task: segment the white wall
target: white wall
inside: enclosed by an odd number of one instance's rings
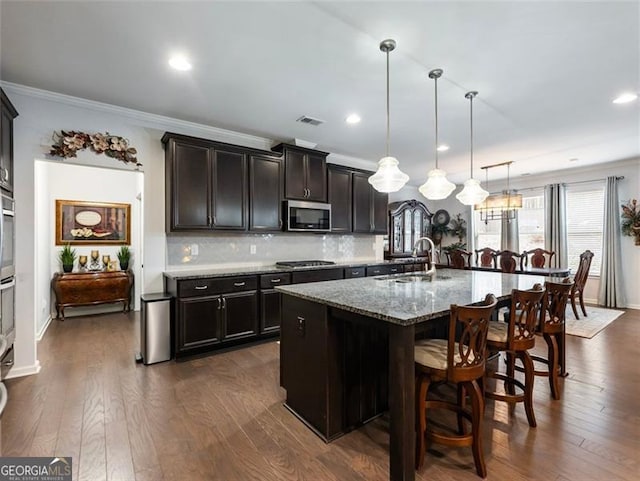
[[[163,290],[163,274],[167,260],[167,244],[165,232],[164,173],[164,151],[160,140],[165,131],[173,132],[266,150],[282,140],[267,139],[131,110],[13,84],[2,82],[3,88],[20,114],[14,121],[14,168],[16,211],[16,325],[15,365],[9,375],[13,377],[38,372],[36,325],[42,323],[40,317],[42,306],[32,301],[45,289],[44,282],[36,281],[36,273],[51,270],[46,250],[35,242],[36,237],[44,235],[37,226],[45,220],[35,217],[48,202],[46,192],[35,190],[36,180],[41,174],[35,172],[35,161],[45,158],[51,144],[53,131],[78,130],[88,132],[107,132],[127,138],[138,151],[138,159],[143,165],[144,178],[143,245],[143,258],[135,260],[145,266],[139,283],[142,293]],[[134,167],[104,156],[84,151],[79,153],[77,159],[67,159],[63,163],[133,171]],[[331,154],[327,161],[372,170],[376,167],[374,162]],[[381,244],[375,236],[371,236],[364,246],[377,242],[376,256]],[[67,177],[63,184],[71,184],[75,180]]]
[[[37,287],[36,302],[37,306],[36,319],[36,331],[38,338],[55,310],[53,309],[49,283],[54,273],[60,271],[58,256],[61,246],[55,246],[55,203],[58,199],[83,201],[125,203],[131,205],[131,241],[132,260],[130,267],[134,273],[134,309],[139,308],[142,251],[142,236],[141,205],[143,176],[142,172],[76,165],[58,161],[36,161],[35,165],[36,221],[35,228],[38,233],[36,240],[37,269],[35,282]],[[117,252],[121,246],[88,244],[81,246],[73,246],[78,255],[89,255],[91,250],[98,249],[101,255],[110,255],[111,260],[117,260]],[[121,309],[122,305],[103,305],[67,310],[65,316],[84,315]],[[76,260],[75,271],[79,267]]]

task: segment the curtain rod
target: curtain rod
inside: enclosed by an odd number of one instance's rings
[[[607,180],[605,177],[600,179],[587,180],[581,181],[567,182],[563,182],[560,184],[567,185],[573,185],[598,182]],[[536,187],[531,187],[519,189],[513,189],[517,192],[529,191],[534,190],[544,189],[545,186],[538,186]],[[616,179],[618,180],[622,180],[626,177],[622,176],[617,176]]]

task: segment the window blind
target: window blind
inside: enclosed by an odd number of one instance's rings
[[[594,254],[590,270],[590,275],[599,275],[602,255],[602,247],[604,212],[604,185],[600,181],[596,184],[581,185],[574,188],[570,186],[567,191],[567,220],[568,242],[568,266],[574,273],[578,266],[580,254],[586,250],[591,250]]]

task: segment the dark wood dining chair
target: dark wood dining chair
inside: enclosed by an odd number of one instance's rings
[[[485,390],[485,397],[513,404],[523,401],[528,422],[531,427],[537,427],[533,407],[534,365],[528,350],[535,346],[535,335],[537,327],[546,309],[545,304],[546,299],[545,290],[540,284],[535,284],[531,290],[512,290],[508,322],[493,321],[489,323],[487,342],[487,349],[491,352],[505,352],[507,356],[507,362],[506,373],[500,372],[492,367],[488,367],[485,379],[504,380],[504,392]],[[524,374],[524,382],[515,378],[515,362],[519,359],[522,363]],[[516,387],[523,392],[516,393]]]
[[[594,254],[591,250],[587,250],[581,254],[578,268],[574,278],[574,283],[570,293],[571,306],[576,319],[579,319],[578,311],[576,305],[576,298],[578,298],[584,316],[587,317],[587,314],[584,303],[584,291],[590,267]]]
[[[496,267],[496,255],[498,251],[488,247],[483,248],[475,250],[475,262],[476,266],[483,267]]]
[[[485,374],[486,350],[488,324],[497,304],[495,296],[489,293],[482,304],[478,306],[461,306],[451,305],[448,339],[430,339],[417,341],[415,347],[416,391],[416,469],[420,469],[424,463],[427,440],[451,446],[471,446],[477,474],[483,478],[487,475],[482,445],[482,430],[484,407],[484,400],[479,382]],[[456,412],[458,421],[458,434],[427,429],[427,412],[433,409],[444,409]],[[456,403],[442,400],[426,400],[430,384],[437,381],[445,381],[458,384],[458,398]],[[464,420],[471,423],[471,433],[466,432]],[[467,393],[470,399],[471,409],[467,409],[465,404]],[[456,342],[456,332],[462,333]]]
[[[503,272],[510,273],[514,273],[518,267],[521,263],[522,255],[512,251],[507,250],[503,250],[496,253],[497,263],[497,267]]]
[[[564,353],[565,343],[565,324],[566,308],[570,292],[573,287],[573,282],[570,278],[566,278],[560,283],[549,281],[545,282],[546,296],[546,312],[539,325],[539,333],[543,336],[548,348],[547,358],[535,355],[531,356],[533,360],[547,365],[547,370],[534,370],[535,375],[548,377],[552,397],[556,400],[560,399],[558,380],[561,371],[566,370]]]
[[[555,256],[555,252],[539,248],[529,250],[522,252],[521,265],[521,270],[528,266],[537,268],[552,267],[551,263],[554,256]]]
[[[471,261],[472,253],[461,249],[453,249],[447,253],[448,262],[451,267],[459,269],[467,269],[471,267]]]

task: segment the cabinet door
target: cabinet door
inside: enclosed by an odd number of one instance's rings
[[[222,305],[219,296],[209,296],[211,297],[179,299],[177,302],[178,309],[177,338],[177,352],[199,347],[220,342],[221,334],[221,317],[219,308]]]
[[[246,158],[245,154],[220,150],[212,150],[213,180],[212,196],[213,216],[213,229],[246,230],[247,225],[246,218],[246,203],[247,198],[246,191],[247,179]]]
[[[252,336],[257,334],[258,325],[257,308],[257,291],[249,291],[222,295],[223,310],[224,316],[224,340],[227,341],[233,339]]]
[[[351,172],[330,167],[328,170],[328,201],[331,205],[331,228],[332,232],[352,232],[352,176]]]
[[[317,155],[308,154],[306,156],[305,169],[307,193],[307,200],[322,202],[327,202],[327,180],[326,157]]]
[[[368,174],[354,173],[353,176],[353,232],[362,233],[370,233],[372,230],[371,208],[372,204],[372,189],[368,181]]]
[[[13,192],[13,117],[3,103],[0,112],[0,187],[10,192]]]
[[[290,150],[285,150],[285,197],[288,199],[292,199],[307,200],[306,193],[305,158],[305,154],[301,152]]]
[[[372,206],[373,210],[372,218],[373,226],[373,233],[387,235],[388,211],[388,194],[375,191],[375,189],[371,188],[373,198],[373,202]]]
[[[169,160],[172,164],[172,180],[170,206],[171,211],[170,230],[187,230],[210,229],[210,180],[209,148],[187,144],[176,141],[169,145],[172,150],[169,154]]]
[[[252,156],[250,160],[249,179],[250,210],[249,215],[249,231],[276,231],[282,229],[282,196],[283,176],[281,159],[256,156]]]
[[[260,320],[260,333],[264,334],[265,333],[277,332],[280,330],[281,316],[281,309],[282,295],[274,290],[271,289],[267,290],[262,290],[260,296],[261,313]]]

